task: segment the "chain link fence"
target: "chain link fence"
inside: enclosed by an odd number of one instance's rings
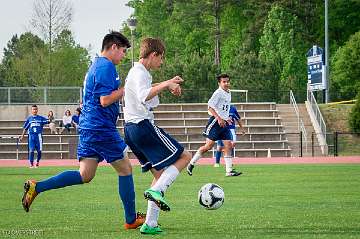
[[[80,103],[82,95],[82,87],[0,87],[0,104],[69,104]]]

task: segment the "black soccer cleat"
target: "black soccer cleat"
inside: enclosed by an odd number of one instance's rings
[[[194,168],[194,165],[189,163],[187,167],[187,173],[191,176],[192,176],[192,172]]]
[[[226,173],[227,178],[228,177],[235,176],[239,176],[243,173],[242,172],[238,172],[234,170],[230,170],[232,171]]]

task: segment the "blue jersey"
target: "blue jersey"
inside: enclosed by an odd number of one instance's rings
[[[79,116],[77,115],[73,115],[72,117],[72,121],[77,124],[79,124]]]
[[[41,134],[43,131],[43,127],[45,124],[49,124],[49,123],[48,119],[42,116],[36,115],[35,116],[31,115],[32,116],[29,116],[23,126],[24,129],[28,130],[28,134],[30,135],[35,134]]]
[[[237,111],[235,106],[231,105],[230,108],[229,112],[229,116],[232,121],[232,123],[227,126],[230,129],[235,129],[235,127],[236,121],[241,119],[241,118],[238,112]]]
[[[106,107],[101,106],[100,101],[100,97],[103,96],[110,95],[113,91],[118,89],[120,84],[121,83],[114,64],[105,57],[96,57],[89,69],[85,77],[83,92],[83,108],[79,120],[80,130],[87,130],[107,132],[116,131],[116,124],[119,111],[119,103],[115,102]]]

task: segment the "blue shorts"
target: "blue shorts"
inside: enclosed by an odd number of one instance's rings
[[[153,168],[159,170],[171,165],[177,161],[184,150],[183,146],[182,146],[174,139],[160,128],[159,128],[153,124],[148,120],[142,120],[138,124],[132,123],[125,123],[125,141],[129,146],[138,159],[141,165],[143,173]]]
[[[79,162],[83,158],[97,158],[99,163],[105,159],[107,163],[111,163],[117,160],[125,158],[123,157],[127,149],[127,146],[124,141],[120,136],[119,131],[104,132],[79,129],[79,142],[77,151],[77,155]]]
[[[203,133],[204,136],[213,141],[222,140],[232,140],[232,135],[230,130],[226,127],[221,127],[218,123],[214,116],[211,116],[209,119],[208,123]]]
[[[235,129],[230,129],[231,135],[232,135],[232,139],[230,139],[234,142],[236,142],[236,136]],[[223,141],[222,140],[218,140],[216,141],[217,145],[217,146],[222,147],[224,147]]]
[[[43,140],[42,138],[42,134],[29,134],[28,137],[28,144],[29,150],[30,152],[34,152],[36,150],[37,152],[42,151],[42,144]]]

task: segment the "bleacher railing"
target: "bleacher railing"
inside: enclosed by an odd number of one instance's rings
[[[319,108],[315,97],[312,91],[308,90],[307,93],[307,102],[310,107],[309,106],[310,112],[310,117],[314,120],[313,124],[315,124],[315,130],[317,134],[319,141],[322,153],[326,155],[328,150],[327,142],[326,138],[327,132],[326,125],[323,117]]]
[[[305,149],[307,153],[307,144],[308,146],[307,139],[307,132],[303,122],[302,117],[300,117],[299,109],[298,108],[295,97],[291,89],[290,92],[290,105],[292,106],[297,117],[298,127],[298,131],[301,132],[303,142],[305,143]],[[302,151],[301,149],[301,153],[302,155]]]
[[[6,105],[15,104],[79,104],[82,96],[82,87],[0,87],[0,104],[8,104]]]

